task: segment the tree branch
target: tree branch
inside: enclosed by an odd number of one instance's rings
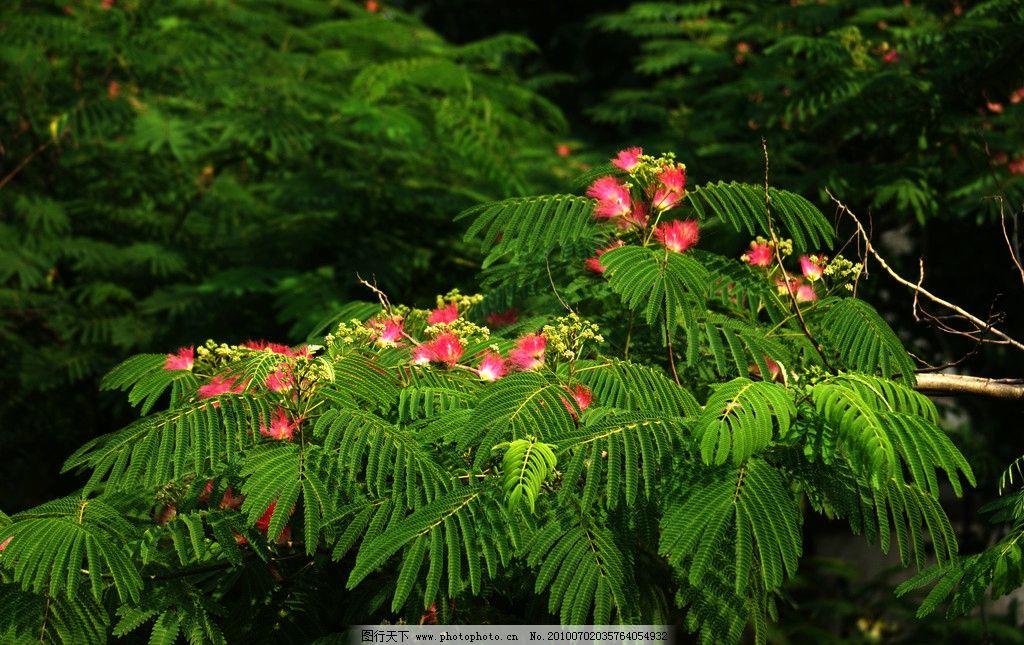
[[[905,279],[895,272],[875,249],[871,242],[870,237],[859,220],[848,207],[835,197],[830,191],[826,189],[828,195],[841,211],[849,215],[854,221],[858,231],[866,246],[866,250],[872,255],[883,269],[897,282],[915,292],[915,302],[918,294],[954,312],[975,325],[978,331],[986,330],[1001,339],[1000,344],[1009,344],[1024,352],[1024,344],[1016,340],[987,322],[973,315],[964,309],[933,294],[921,286]],[[984,342],[980,339],[974,338],[978,342]]]
[[[1011,400],[1024,400],[1024,379],[996,379],[955,374],[943,374],[917,373],[916,378],[916,384],[915,389],[928,393],[937,394],[972,394],[995,398]]]

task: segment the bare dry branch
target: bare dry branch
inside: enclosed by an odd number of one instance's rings
[[[855,222],[857,229],[865,244],[865,248],[884,270],[896,281],[906,287],[915,291],[915,297],[919,295],[954,312],[974,325],[976,329],[973,333],[977,334],[986,331],[1003,340],[997,341],[981,339],[966,332],[959,331],[960,334],[966,334],[978,342],[988,342],[1011,345],[1020,350],[1024,351],[1024,344],[1008,335],[995,327],[991,323],[981,319],[960,307],[933,294],[923,287],[905,279],[894,271],[872,245],[870,237],[859,220],[850,209],[826,189],[827,193],[834,203]]]
[[[392,315],[392,307],[386,294],[377,287],[375,283],[372,284],[357,274],[356,277],[360,284],[361,284],[373,292],[378,298],[384,310],[387,315]]]
[[[1006,224],[1006,219],[1004,209],[1004,200],[1000,197],[999,202],[1000,221],[1002,233],[1010,255],[1021,277],[1024,284],[1024,267],[1022,264],[1017,251],[1010,239]]]

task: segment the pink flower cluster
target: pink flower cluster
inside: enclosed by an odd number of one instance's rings
[[[209,382],[199,388],[198,393],[199,398],[209,398],[218,396],[228,393],[243,393],[248,383],[244,383],[236,384],[237,378],[224,375],[214,375]]]
[[[622,228],[628,228],[631,222],[647,220],[642,203],[633,201],[628,186],[621,183],[613,177],[609,176],[600,178],[591,184],[586,194],[598,200],[594,213],[594,218],[614,220]],[[635,214],[634,209],[641,212]]]
[[[620,230],[643,229],[648,226],[650,212],[660,215],[678,205],[686,195],[686,180],[685,167],[679,164],[670,164],[657,168],[653,181],[639,188],[639,196],[633,196],[630,185],[621,182],[613,176],[602,177],[594,181],[587,190],[586,195],[598,200],[593,212],[595,219],[612,221]],[[659,223],[653,232],[656,239],[668,250],[681,253],[695,245],[699,238],[699,226],[696,220],[677,221]],[[630,174],[634,180],[642,180],[651,176],[641,170],[642,148],[632,147],[619,151],[612,161],[612,165]],[[585,268],[597,273],[603,273],[605,268],[600,262],[600,255],[625,243],[620,239],[605,248],[597,250],[596,255],[585,260]]]
[[[818,299],[813,283],[821,279],[826,259],[822,256],[812,256],[804,255],[799,260],[803,277],[790,277],[788,282],[783,278],[777,278],[775,282],[780,296],[788,292],[792,293],[797,302],[810,302]],[[750,249],[740,257],[748,265],[755,267],[770,268],[774,260],[774,255],[770,243],[759,241],[753,241],[750,245]]]
[[[240,510],[245,500],[245,495],[235,495],[230,485],[225,491],[218,505],[220,510]],[[260,532],[266,534],[276,506],[277,501],[273,501],[267,508],[255,525]],[[213,489],[214,480],[208,480],[202,492],[198,497],[196,501],[208,505]],[[276,540],[279,545],[291,540],[291,530],[290,525],[286,525]],[[247,538],[236,531],[234,535],[236,542],[240,545],[248,544]],[[295,507],[290,511],[294,513]]]
[[[497,329],[511,325],[517,322],[519,317],[519,313],[518,309],[513,308],[500,312],[496,312],[489,314],[486,318],[486,322],[491,329]]]
[[[282,344],[270,342],[264,340],[254,341],[250,340],[243,343],[239,346],[256,351],[269,351],[286,357],[293,358],[299,357],[308,358],[312,356],[307,345],[297,350]]]
[[[530,334],[520,338],[515,347],[510,351],[507,359],[494,351],[488,350],[484,352],[474,371],[483,381],[492,382],[504,377],[512,369],[527,371],[538,369],[544,365],[545,358],[546,338],[539,334]],[[412,364],[423,366],[433,363],[442,364],[450,368],[455,367],[462,358],[465,350],[458,337],[450,332],[442,332],[431,340],[417,346],[412,353]]]
[[[275,370],[266,377],[264,384],[271,392],[284,393],[292,390],[295,386],[295,378],[293,374],[293,365],[286,361],[282,361]],[[289,358],[311,358],[311,353],[306,346],[296,350],[281,344],[266,342],[267,341],[248,341],[241,346],[256,351],[268,351]]]
[[[660,172],[658,178],[661,185],[655,188],[652,200],[652,208],[662,212],[675,207],[685,195],[685,168],[678,167],[667,167]]]
[[[764,361],[769,371],[767,377],[761,373],[760,367],[755,363],[750,363],[748,368],[750,373],[754,376],[766,381],[783,382],[781,371],[781,367],[768,355],[763,355]]]
[[[771,265],[773,257],[773,253],[769,244],[753,241],[750,245],[750,250],[745,254],[741,256],[742,260],[751,266],[767,267]]]
[[[250,385],[249,381],[240,382],[239,377],[226,374],[215,374],[204,384],[198,388],[197,394],[200,399],[212,398],[230,393],[242,394]],[[272,392],[283,393],[295,388],[295,379],[292,372],[293,366],[287,361],[283,361],[265,378],[264,386]],[[240,347],[255,351],[268,351],[286,358],[310,357],[311,353],[308,347],[303,347],[297,350],[282,344],[260,340],[243,342]],[[166,355],[163,369],[170,371],[191,371],[195,363],[195,348],[191,346],[180,348],[177,352]],[[213,402],[214,407],[220,406],[218,402]]]
[[[383,347],[394,347],[399,345],[404,334],[404,330],[401,318],[385,318],[387,319],[370,321],[367,325],[375,335],[375,339],[377,344]]]

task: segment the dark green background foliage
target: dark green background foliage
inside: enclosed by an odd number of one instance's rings
[[[630,129],[645,128],[651,143],[688,151],[699,177],[753,179],[763,173],[764,157],[751,140],[763,135],[770,143],[774,181],[807,195],[823,194],[823,186],[851,205],[886,213],[884,220],[913,219],[920,223],[938,218],[962,218],[990,222],[997,208],[990,202],[980,209],[978,199],[1004,189],[1013,205],[1024,197],[1024,175],[1010,176],[1006,168],[1008,157],[1020,158],[1024,104],[1010,104],[1010,97],[1021,85],[1020,61],[1024,53],[1024,6],[1015,1],[998,0],[967,5],[958,16],[949,2],[874,3],[858,1],[770,3],[723,1],[684,3],[637,3],[624,12],[599,17],[595,22],[610,38],[635,38],[639,48],[629,86],[611,88],[604,103],[591,109],[596,120]]]
[[[155,370],[165,352],[206,339],[313,341],[338,315],[366,317],[372,308],[342,304],[376,298],[356,281],[357,274],[379,285],[394,301],[427,306],[453,286],[487,291],[477,319],[513,306],[530,315],[506,337],[563,311],[551,288],[601,325],[609,343],[601,351],[652,365],[641,388],[668,396],[663,336],[625,331],[661,323],[650,297],[667,306],[686,355],[678,357],[682,381],[701,403],[729,393],[714,388],[770,355],[814,365],[814,351],[799,334],[782,340],[764,325],[784,320],[782,309],[744,309],[713,289],[704,310],[676,309],[707,276],[739,281],[753,302],[770,302],[771,290],[731,263],[765,221],[717,202],[717,195],[759,197],[767,142],[779,214],[792,207],[789,234],[807,251],[839,252],[851,230],[825,197],[826,186],[871,224],[881,249],[906,277],[916,278],[918,255],[928,263],[925,286],[981,315],[1006,311],[1000,326],[1021,337],[1024,297],[999,225],[1002,205],[1011,244],[1021,249],[1024,170],[1024,6],[1020,0],[873,2],[851,0],[507,3],[470,0],[399,0],[374,7],[341,0],[118,0],[10,1],[0,8],[0,396],[0,451],[5,463],[0,508],[10,514],[65,494],[86,481],[55,475],[77,445],[131,423],[138,415],[119,396],[98,392],[100,375],[133,353],[154,352],[147,365]],[[680,599],[706,610],[666,615],[680,626],[735,625],[779,612],[777,625],[753,627],[779,642],[1020,638],[1005,616],[960,616],[982,602],[990,580],[996,596],[1020,586],[1021,493],[996,498],[1000,473],[1023,452],[1020,404],[960,399],[940,401],[941,424],[970,463],[978,484],[947,508],[962,554],[894,589],[909,573],[887,571],[869,578],[845,558],[852,522],[834,522],[833,498],[810,496],[799,503],[803,558],[794,576],[788,560],[742,595],[731,596],[735,580],[705,573],[697,586],[658,557],[658,518],[665,509],[608,504],[593,517],[609,535],[638,534],[634,543],[614,538],[646,596],[626,599],[624,616],[652,618]],[[179,607],[183,633],[249,638],[261,633],[300,642],[364,618],[419,620],[421,591],[401,560],[436,550],[411,543],[371,575],[342,522],[392,493],[362,488],[357,477],[332,491],[352,503],[334,518],[304,516],[295,531],[323,520],[325,552],[268,567],[253,560],[281,555],[272,548],[252,548],[238,570],[230,531],[253,532],[260,509],[223,512],[183,505],[179,522],[156,528],[150,514],[182,490],[138,491],[130,477],[88,507],[89,539],[132,544],[151,556],[143,602],[115,603],[133,597],[124,553],[91,554],[106,575],[102,607],[87,579],[61,572],[67,593],[55,602],[5,583],[0,607],[20,607],[0,633],[54,612],[49,637],[100,640],[115,624],[131,639],[175,635],[166,606]],[[614,149],[674,150],[689,169],[686,215],[702,219],[700,247],[662,268],[643,248],[610,252],[607,283],[581,268],[610,237],[593,226],[591,200],[579,196]],[[874,269],[858,291],[881,315],[858,300],[826,301],[808,321],[844,354],[842,367],[901,378],[911,364],[887,326],[917,355],[934,364],[961,358],[976,346],[914,319],[907,293]],[[568,615],[534,585],[543,556],[505,544],[501,579],[483,576],[478,594],[459,593],[457,606],[438,602],[439,618],[473,622],[541,622]],[[412,419],[408,398],[373,402],[400,433],[486,395],[456,380],[414,386],[459,389],[426,419]],[[980,376],[1020,376],[1020,356],[1002,347],[983,347],[957,368]],[[756,461],[813,487],[822,482],[782,436]],[[263,486],[242,460],[209,465],[218,485]],[[676,467],[716,456],[680,439],[698,414],[678,411]],[[65,522],[80,509],[66,499],[17,517],[45,527]],[[873,321],[885,364],[873,364],[854,319]],[[424,443],[447,469],[460,461],[436,435]],[[717,490],[711,467],[677,490]],[[893,550],[913,561],[924,552],[893,534]],[[205,552],[189,540],[207,534],[231,554]],[[352,591],[340,587],[355,565],[370,577]],[[589,520],[583,513],[562,527],[569,543]],[[572,190],[578,196],[497,202],[509,198]],[[809,433],[815,412],[803,408],[793,433]],[[365,544],[398,514],[373,518]],[[249,425],[267,417],[266,401],[246,411]],[[397,583],[413,600],[390,613]],[[569,517],[544,500],[538,518]],[[103,439],[72,462],[88,467]],[[822,434],[810,450],[823,459],[830,449]],[[144,550],[171,539],[176,553]],[[272,453],[255,446],[249,468]]]

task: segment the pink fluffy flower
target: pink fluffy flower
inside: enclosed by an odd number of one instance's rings
[[[764,359],[765,363],[768,368],[770,378],[766,378],[763,376],[759,367],[756,363],[751,363],[748,369],[753,376],[761,378],[763,380],[769,380],[775,382],[781,382],[781,368],[772,358],[767,355],[764,355]]]
[[[1024,86],[1016,90],[1010,95],[1009,100],[1011,104],[1017,104],[1024,101]]]
[[[685,186],[686,180],[684,167],[671,166],[662,170],[658,176],[661,186],[656,188],[652,200],[652,208],[659,211],[666,211],[676,206],[685,195]]]
[[[287,369],[287,366],[283,366],[268,375],[265,380],[265,384],[268,389],[274,392],[283,392],[291,389],[294,385],[294,379]]]
[[[592,402],[593,398],[591,390],[582,384],[577,384],[567,390],[572,397],[581,412],[586,410]],[[575,415],[575,411],[572,406],[567,400],[563,399],[563,402],[571,414]]]
[[[298,426],[298,421],[290,421],[285,410],[280,407],[272,414],[269,427],[265,425],[261,424],[260,434],[276,440],[291,440],[295,431]]]
[[[817,295],[812,284],[802,284],[797,288],[796,297],[797,302],[810,302],[817,299]]]
[[[777,287],[777,292],[780,296],[787,294],[787,282],[782,278],[780,277],[776,279],[775,283]],[[790,278],[789,280],[788,291],[795,295],[801,282],[798,278]]]
[[[4,551],[11,542],[13,540],[13,536],[14,535],[6,537],[1,543],[0,541],[0,552]]]
[[[772,253],[768,243],[763,243],[751,242],[751,247],[749,251],[740,257],[742,260],[751,266],[755,266],[766,267],[770,265],[772,261]]]
[[[1010,173],[1016,175],[1024,175],[1024,156],[1008,163],[1007,167]]]
[[[459,318],[459,315],[457,307],[455,303],[451,303],[443,308],[434,309],[430,314],[427,321],[429,325],[449,323],[453,322]]]
[[[222,510],[233,509],[231,510],[236,510],[240,509],[245,499],[244,495],[235,495],[232,488],[230,486],[226,488],[218,507]]]
[[[642,149],[639,147],[631,147],[618,152],[616,158],[611,161],[613,165],[627,172],[632,172],[639,162],[639,156],[642,155]]]
[[[545,357],[546,339],[543,335],[537,334],[530,334],[519,339],[516,348],[510,351],[509,356],[510,361],[519,369],[523,371],[529,371],[538,369],[544,365]]]
[[[464,348],[456,335],[447,331],[439,335],[429,342],[420,345],[413,350],[412,362],[417,365],[425,365],[431,362],[446,363],[449,367],[455,365],[459,360],[464,352]]]
[[[813,282],[821,278],[822,274],[822,266],[814,259],[805,255],[800,258],[801,269],[804,276],[808,281]]]
[[[201,503],[208,503],[210,496],[212,493],[214,481],[212,480],[208,480],[205,485],[203,490],[197,498],[197,501]]]
[[[464,348],[456,335],[452,333],[442,333],[435,338],[430,344],[434,356],[434,360],[453,366],[458,362],[464,352]]]
[[[245,384],[235,385],[236,379],[222,375],[214,375],[208,383],[199,388],[198,392],[199,398],[209,398],[221,395],[227,393],[239,393],[243,392],[245,388]]]
[[[386,319],[382,321],[373,321],[370,325],[376,336],[376,343],[383,347],[394,347],[398,345],[404,331],[401,320],[390,319]]]
[[[273,501],[268,507],[260,518],[256,523],[256,528],[265,534],[269,527],[273,514],[276,509],[277,502]]]
[[[601,201],[615,200],[628,202],[630,198],[629,192],[625,185],[621,183],[612,176],[606,176],[595,180],[588,188],[586,195]]]
[[[167,354],[164,366],[164,369],[169,371],[178,370],[191,370],[194,364],[194,348],[190,346],[180,348],[177,353],[171,354]]]
[[[481,361],[478,367],[477,372],[481,380],[488,382],[496,381],[506,375],[507,371],[507,367],[505,361],[500,355],[490,352],[488,352]]]
[[[255,525],[258,530],[265,534],[269,531],[269,526],[276,508],[277,500],[271,503]],[[286,525],[276,539],[277,543],[284,543],[290,541],[292,533],[290,525]],[[292,512],[295,512],[293,507]]]
[[[420,345],[413,349],[412,356],[412,363],[415,365],[424,366],[429,364],[433,358],[433,351],[429,343],[425,343]]]
[[[628,215],[631,209],[631,196],[629,190],[625,185],[620,183],[612,176],[597,179],[588,189],[586,195],[599,200],[594,212],[594,216],[600,219],[608,219]]]
[[[697,243],[699,236],[699,226],[696,220],[675,221],[665,222],[659,225],[655,231],[655,236],[661,244],[671,251],[682,253]]]

